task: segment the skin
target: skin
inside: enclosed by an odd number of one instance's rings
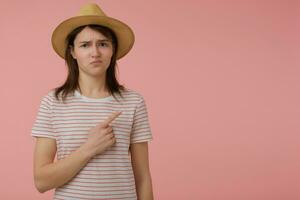
[[[146,142],[140,142],[142,143],[131,144],[130,147],[131,156],[132,160],[132,164],[135,180],[137,194],[138,200],[152,200],[154,199],[153,194],[152,182],[151,175],[149,167],[148,150],[148,143]]]
[[[113,113],[112,115],[103,122],[97,125],[90,130],[87,141],[82,146],[65,158],[55,162],[54,160],[56,153],[56,142],[54,139],[39,137],[36,140],[34,155],[34,180],[37,190],[42,193],[65,184],[73,178],[88,162],[95,155],[100,154],[116,142],[112,127],[109,125],[121,112]],[[74,59],[76,59],[79,67],[79,83],[83,95],[92,98],[102,98],[110,95],[105,86],[106,71],[109,66],[113,51],[113,47],[110,41],[102,34],[87,27],[78,34],[74,42],[74,47],[71,52]],[[131,144],[129,150],[131,154],[133,170],[136,184],[137,194],[139,200],[153,200],[152,181],[149,167],[148,150],[148,142]],[[90,63],[96,60],[101,60],[101,63]]]
[[[105,86],[106,75],[106,71],[109,66],[111,58],[113,54],[113,47],[111,41],[107,39],[104,35],[86,26],[76,37],[74,41],[74,47],[71,51],[71,54],[77,61],[79,69],[79,84],[83,94],[85,96],[97,98],[109,95],[106,87]],[[90,63],[96,60],[101,60],[101,63]]]

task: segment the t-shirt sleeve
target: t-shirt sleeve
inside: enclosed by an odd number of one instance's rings
[[[130,141],[131,145],[133,143],[145,142],[152,141],[153,139],[151,130],[148,117],[148,113],[145,101],[143,97],[141,97],[141,99],[136,108],[133,119],[133,123]]]
[[[52,117],[51,106],[52,108],[51,98],[49,95],[45,95],[47,96],[42,97],[37,115],[31,131],[31,136],[36,137],[45,137],[49,138],[56,139],[56,135],[53,129],[52,122]]]

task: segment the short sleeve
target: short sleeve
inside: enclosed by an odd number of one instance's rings
[[[148,117],[148,113],[145,101],[143,97],[141,97],[141,99],[137,106],[134,114],[133,123],[130,141],[131,145],[133,143],[145,142],[154,140],[153,139],[152,134],[150,126]]]
[[[38,112],[34,123],[31,132],[31,136],[36,137],[45,137],[49,138],[56,139],[56,137],[55,133],[53,129],[52,123],[52,119],[51,106],[52,108],[51,98],[48,94],[41,99],[41,100]]]

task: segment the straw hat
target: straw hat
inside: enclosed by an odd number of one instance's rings
[[[66,20],[60,23],[55,29],[52,34],[51,40],[53,48],[58,55],[64,59],[66,47],[67,47],[67,43],[66,38],[68,34],[76,28],[82,26],[82,25],[95,24],[101,25],[110,28],[115,34],[117,38],[118,42],[118,49],[116,53],[116,58],[119,59],[124,56],[129,52],[132,47],[134,43],[134,34],[132,30],[129,26],[122,22],[116,19],[107,16],[101,9],[98,5],[93,3],[89,3],[82,7],[77,15]]]

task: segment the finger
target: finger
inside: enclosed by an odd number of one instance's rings
[[[105,120],[101,123],[103,127],[105,127],[109,125],[112,121],[122,113],[121,111],[117,111],[119,112],[115,112],[112,114]]]
[[[112,133],[113,131],[112,127],[111,126],[107,126],[106,131],[105,129],[106,134]]]
[[[110,140],[115,137],[113,133],[109,133],[105,135],[106,140]]]
[[[109,138],[111,139],[115,137],[116,136],[112,133],[109,133]]]

